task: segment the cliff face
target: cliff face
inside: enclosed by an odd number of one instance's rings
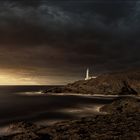
[[[76,93],[93,94],[109,94],[113,95],[120,94],[129,94],[138,95],[136,94],[140,93],[140,71],[138,70],[136,71],[132,71],[120,72],[105,74],[103,74],[99,76],[95,79],[91,79],[86,81],[84,80],[78,81],[68,85],[62,88],[50,90],[45,92],[56,92],[63,93],[61,92],[68,93]]]

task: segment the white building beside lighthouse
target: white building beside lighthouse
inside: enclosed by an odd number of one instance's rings
[[[90,76],[89,73],[89,68],[87,68],[86,73],[85,81],[86,80],[88,80],[98,78],[95,76]]]

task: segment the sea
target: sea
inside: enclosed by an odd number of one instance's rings
[[[43,93],[44,90],[56,87],[59,87],[57,86],[0,86],[0,127],[14,123],[24,121],[36,123],[40,125],[49,125],[54,122],[66,120],[78,119],[79,117],[83,117],[92,115],[100,113],[99,108],[100,110],[100,107],[111,102],[115,98],[113,97],[104,97],[88,95],[68,94],[64,94],[52,93],[54,94],[47,93]]]

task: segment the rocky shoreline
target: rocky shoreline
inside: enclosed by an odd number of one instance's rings
[[[10,129],[15,130],[18,132],[7,136],[4,136],[0,138],[2,140],[72,140],[92,140],[90,139],[99,140],[110,140],[108,139],[119,140],[121,139],[126,140],[139,140],[140,138],[140,110],[139,108],[140,104],[140,100],[131,97],[123,98],[125,97],[116,99],[110,104],[103,106],[100,110],[104,112],[106,112],[106,114],[102,115],[95,115],[87,117],[81,118],[81,119],[62,122],[54,124],[54,125],[42,127],[43,126],[38,126],[34,124],[25,122],[21,122],[11,125]]]

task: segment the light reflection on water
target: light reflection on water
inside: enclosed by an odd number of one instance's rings
[[[54,122],[63,120],[67,120],[78,119],[76,118],[92,115],[99,113],[99,109],[102,105],[110,103],[115,98],[113,97],[105,97],[86,95],[82,95],[66,94],[68,95],[62,94],[52,94],[54,95],[48,94],[42,94],[40,88],[36,88],[32,90],[32,88],[30,87],[22,88],[24,87],[14,87],[10,87],[10,89],[5,89],[0,87],[0,125],[1,127],[0,131],[1,133],[7,129],[6,127],[2,127],[2,126],[10,124],[14,122],[25,121],[35,122],[41,124],[48,125]]]

